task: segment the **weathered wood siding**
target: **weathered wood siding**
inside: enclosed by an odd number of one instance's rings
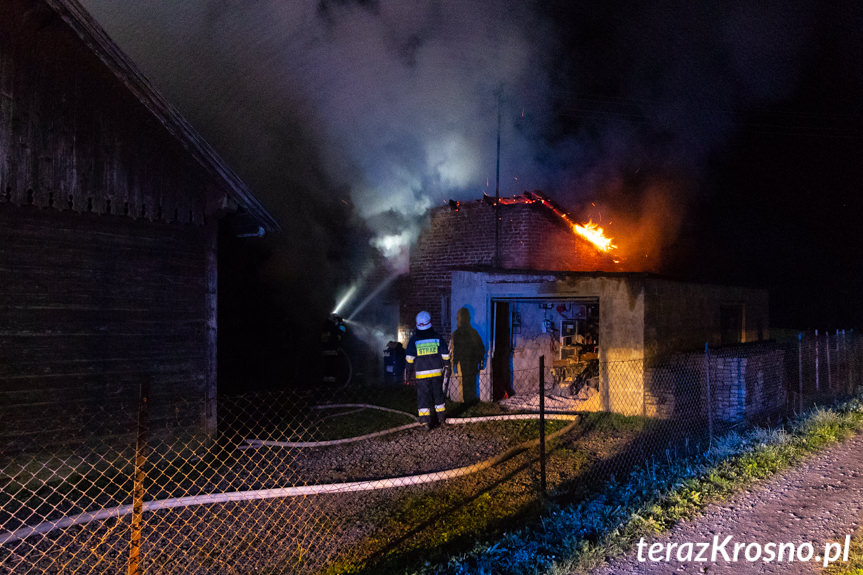
[[[91,437],[101,440],[134,432],[140,382],[147,379],[151,392],[151,429],[176,434],[213,432],[215,419],[216,268],[215,215],[225,194],[216,193],[216,182],[134,94],[52,10],[36,0],[5,0],[0,3],[0,455],[31,447]]]
[[[149,378],[151,427],[155,430],[203,431],[210,351],[205,276],[206,260],[202,238],[209,229],[198,226],[174,226],[134,221],[122,218],[1,205],[0,210],[0,447],[10,451],[94,435],[104,439],[134,432],[140,381]]]
[[[0,182],[0,201],[20,206],[29,205],[83,213],[112,214],[153,221],[203,223],[207,206],[204,172],[155,118],[49,8],[40,2],[9,0],[0,3]]]

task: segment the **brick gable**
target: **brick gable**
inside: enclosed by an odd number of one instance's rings
[[[443,206],[432,211],[429,225],[423,230],[411,252],[409,277],[400,304],[400,323],[412,329],[414,315],[424,309],[431,313],[434,327],[444,333],[451,333],[450,315],[459,306],[457,301],[448,306],[452,269],[468,267],[493,267],[495,255],[495,207],[488,201],[478,200],[461,204],[458,210]],[[505,269],[549,271],[618,271],[613,259],[573,233],[567,224],[545,204],[520,197],[516,202],[500,205],[500,268]]]

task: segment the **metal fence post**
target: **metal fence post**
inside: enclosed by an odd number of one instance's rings
[[[706,383],[706,399],[707,405],[708,431],[710,444],[712,445],[713,433],[713,410],[711,396],[710,369],[710,361],[709,342],[705,342],[705,361]]]
[[[850,359],[846,335],[846,331],[844,328],[841,333],[842,333],[842,343],[843,353],[844,361],[843,359],[844,366],[847,376],[847,391],[850,395],[853,391],[851,384],[851,378]]]
[[[848,392],[854,394],[854,365],[857,355],[854,351],[854,331],[852,328],[851,333],[851,354],[848,353],[848,339],[845,340],[845,357],[847,357],[848,365]],[[843,330],[843,340],[845,331]]]
[[[852,364],[849,369],[849,377],[851,393],[855,393],[854,372],[857,366],[857,348],[856,341],[854,335],[854,330],[853,327],[850,331],[851,347],[852,345],[851,353],[850,364]]]
[[[130,545],[128,568],[128,575],[141,575],[140,554],[142,516],[143,505],[146,456],[145,452],[147,443],[148,425],[149,379],[145,377],[141,382],[140,389],[134,471],[132,497],[132,511]]]
[[[820,355],[819,334],[817,328],[815,331],[815,391],[818,392],[820,391],[820,375],[819,371],[820,363]]]
[[[836,371],[837,388],[841,388],[843,379],[842,377],[843,353],[844,342],[840,338],[840,330],[836,328],[835,339],[835,348],[836,362],[837,366]]]
[[[642,394],[642,406],[641,413],[643,417],[647,417],[647,408],[646,410],[647,394],[646,385],[642,384],[641,386]],[[647,370],[644,369],[646,375]]]
[[[803,408],[803,377],[802,354],[802,339],[803,333],[799,331],[798,336],[798,374],[799,396],[798,400],[799,404],[799,409],[802,414]]]
[[[540,411],[539,428],[540,454],[540,487],[543,498],[546,494],[546,460],[545,437],[545,394],[544,385],[545,381],[544,372],[545,368],[544,355],[541,355],[539,359],[539,407]]]
[[[829,336],[830,334],[828,329],[825,333],[825,349],[827,365],[827,373],[828,389],[833,390],[832,382],[831,365],[830,340]]]

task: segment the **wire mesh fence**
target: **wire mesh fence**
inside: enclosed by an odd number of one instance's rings
[[[217,434],[201,422],[201,405],[194,397],[150,397],[146,383],[112,394],[97,410],[68,407],[66,416],[77,423],[77,432],[52,435],[12,434],[0,453],[0,564],[6,573],[367,573],[394,571],[443,550],[458,549],[537,515],[547,497],[572,501],[614,476],[621,477],[636,467],[702,450],[720,433],[769,418],[775,419],[854,391],[863,381],[863,343],[853,332],[805,333],[795,339],[647,358],[603,362],[601,354],[578,363],[560,362],[543,350],[508,365],[502,382],[500,373],[459,374],[441,382],[449,397],[445,422],[430,431],[418,421],[415,386],[389,371],[384,383],[373,374],[351,370],[351,377],[310,386],[219,398]]]

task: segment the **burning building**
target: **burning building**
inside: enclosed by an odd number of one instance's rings
[[[400,313],[401,333],[413,325],[412,319],[419,309],[426,309],[432,314],[434,326],[446,333],[452,331],[455,310],[451,296],[452,270],[466,266],[483,266],[491,268],[548,271],[591,270],[612,272],[620,269],[611,253],[598,248],[587,239],[574,231],[574,224],[564,212],[539,192],[527,192],[519,197],[501,199],[499,205],[493,197],[462,203],[454,202],[432,211],[429,225],[420,235],[410,255],[409,275],[401,302]],[[501,222],[496,226],[497,217]]]
[[[411,255],[410,274],[401,304],[401,330],[409,331],[414,313],[425,308],[445,333],[451,332],[459,309],[466,308],[489,353],[478,382],[478,397],[487,401],[536,391],[538,383],[537,357],[545,355],[551,380],[563,385],[590,366],[596,393],[581,408],[631,414],[657,415],[676,408],[674,394],[651,393],[646,367],[654,358],[710,347],[767,340],[768,336],[768,298],[766,290],[678,281],[645,272],[620,270],[624,266],[615,259],[614,241],[597,230],[598,238],[583,237],[571,218],[545,196],[533,192],[497,204],[489,199],[437,208]],[[626,366],[627,374],[610,381],[609,365]],[[500,229],[495,229],[495,214],[500,214]]]
[[[596,395],[583,409],[610,411],[632,415],[654,415],[673,407],[673,398],[652,396],[645,373],[650,361],[677,353],[702,349],[706,342],[712,347],[762,341],[768,337],[768,299],[765,290],[675,281],[644,273],[568,272],[527,272],[515,270],[453,270],[450,295],[459,307],[469,308],[475,327],[488,343],[489,358],[480,380],[484,383],[478,391],[483,400],[496,400],[511,394],[535,393],[538,384],[537,357],[545,355],[550,371],[550,381],[567,384],[594,360]]]

